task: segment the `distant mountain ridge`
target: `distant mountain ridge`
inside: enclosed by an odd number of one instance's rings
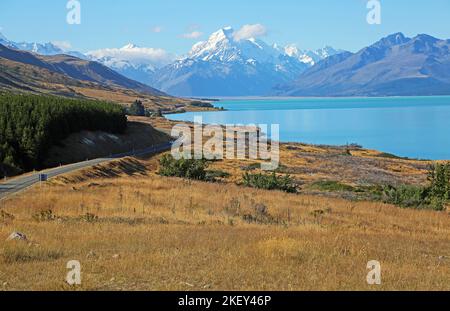
[[[131,43],[129,43],[120,48],[108,48],[92,51],[85,54],[90,59],[101,63],[105,65],[127,77],[145,84],[150,84],[155,71],[173,61],[175,57],[171,54],[162,49],[140,47]]]
[[[25,50],[54,58],[45,61],[51,70],[66,74],[76,79],[109,84],[155,94],[162,94],[158,89],[175,96],[196,97],[235,96],[261,96],[268,95],[291,96],[390,96],[413,95],[450,95],[450,40],[443,40],[424,34],[409,38],[401,33],[392,34],[355,53],[339,50],[329,47],[314,51],[300,50],[294,44],[283,47],[267,44],[262,40],[253,38],[237,40],[231,27],[225,27],[215,32],[205,41],[196,43],[186,56],[176,59],[159,49],[143,48],[130,44],[118,49],[106,49],[90,52],[85,55],[78,52],[66,52],[52,43],[17,43],[10,41],[0,34],[0,43],[14,49]],[[82,54],[84,63],[71,57]],[[44,61],[37,56],[35,62]]]
[[[63,54],[74,56],[83,59],[87,59],[86,55],[82,53],[74,51],[66,51],[61,48],[55,44],[50,42],[44,43],[38,43],[34,42],[30,43],[26,42],[15,42],[8,39],[0,32],[0,44],[5,46],[9,48],[31,52],[45,56]]]
[[[345,53],[329,57],[303,73],[292,83],[277,87],[274,91],[275,95],[292,96],[380,96],[425,95],[450,95],[450,40],[441,40],[425,34],[420,34],[413,38],[409,38],[400,33],[396,33],[382,39],[370,46],[362,49],[356,53]]]
[[[27,51],[47,56],[52,56],[64,54],[77,57],[81,59],[95,61],[108,67],[125,77],[156,88],[176,96],[194,96],[198,97],[209,96],[237,96],[266,95],[270,93],[274,86],[291,82],[302,72],[328,56],[342,52],[329,47],[315,51],[304,51],[299,49],[294,45],[289,45],[283,48],[274,45],[270,46],[261,40],[253,38],[236,40],[234,36],[234,30],[230,27],[225,27],[212,34],[207,41],[196,43],[187,55],[178,59],[160,49],[142,48],[130,43],[121,48],[108,48],[94,51],[84,54],[73,51],[65,51],[53,43],[19,43],[8,40],[0,33],[0,43],[10,48]]]
[[[109,68],[99,63],[85,60],[69,55],[61,54],[50,56],[45,56],[8,47],[0,44],[0,58],[5,66],[2,79],[4,84],[9,80],[12,84],[20,85],[20,83],[15,83],[11,80],[24,80],[18,75],[14,75],[12,71],[6,76],[6,66],[12,62],[28,65],[46,70],[48,75],[57,74],[69,81],[70,79],[92,83],[96,83],[104,87],[107,86],[124,88],[152,95],[166,95],[158,90],[157,90],[146,85],[132,80],[121,75]]]

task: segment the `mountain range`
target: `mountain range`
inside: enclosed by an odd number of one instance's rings
[[[165,94],[146,85],[127,78],[121,75],[109,68],[97,62],[85,60],[72,56],[64,54],[60,54],[52,56],[46,56],[10,48],[0,44],[0,59],[2,62],[2,69],[0,72],[0,83],[11,86],[18,86],[22,85],[26,76],[23,71],[20,75],[19,72],[20,66],[13,68],[16,65],[28,65],[28,69],[34,69],[36,78],[41,78],[44,70],[49,73],[45,75],[49,80],[52,76],[59,80],[64,79],[69,84],[78,84],[79,81],[96,84],[105,87],[115,87],[132,90],[147,94],[156,95],[163,95]],[[28,85],[23,87],[29,88]]]
[[[0,32],[0,44],[6,47],[19,50],[27,51],[42,55],[53,55],[64,54],[73,56],[79,58],[83,59],[87,59],[86,55],[80,52],[74,51],[67,51],[58,46],[56,43],[48,42],[49,43],[23,42],[15,42],[8,39]]]
[[[292,46],[282,49],[275,45],[268,45],[264,41],[253,38],[239,40],[234,37],[234,30],[230,27],[226,27],[212,34],[207,41],[196,43],[186,56],[156,71],[150,84],[171,94],[182,96],[247,96],[268,95],[274,86],[290,82],[318,61],[329,55],[335,55],[337,51],[329,47],[318,52],[309,51],[309,55]]]
[[[314,51],[301,51],[293,44],[280,49],[277,45],[269,45],[262,41],[254,38],[244,39],[236,39],[234,30],[230,27],[225,27],[213,33],[206,41],[195,44],[190,51],[184,56],[177,58],[158,49],[139,47],[130,43],[118,49],[109,48],[93,51],[86,54],[91,60],[97,61],[128,77],[162,90],[170,94],[178,96],[243,96],[268,94],[275,85],[291,82],[302,72],[324,58],[341,52],[329,47]]]
[[[278,87],[274,94],[286,96],[375,96],[450,95],[450,40],[441,40],[425,34],[420,34],[413,38],[405,37],[401,32],[386,37],[368,47],[362,49],[356,53],[344,53],[332,56],[305,71],[293,83]]]
[[[237,38],[232,27],[225,27],[213,33],[207,40],[195,44],[186,55],[178,58],[160,49],[142,48],[130,43],[121,48],[110,48],[84,53],[64,50],[53,43],[17,43],[9,40],[0,34],[0,43],[13,50],[24,50],[32,52],[37,61],[47,63],[44,67],[60,73],[64,73],[75,79],[118,86],[152,94],[163,94],[158,89],[175,96],[196,97],[231,96],[260,96],[269,95],[292,96],[383,96],[406,95],[433,95],[450,94],[450,40],[442,40],[423,34],[410,39],[400,32],[386,37],[371,45],[353,53],[328,47],[316,51],[300,50],[294,44],[283,47],[270,45],[259,39],[251,38],[245,39]],[[52,57],[44,60],[40,55]]]

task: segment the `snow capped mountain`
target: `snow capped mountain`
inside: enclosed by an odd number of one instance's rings
[[[62,54],[65,52],[64,51],[55,45],[51,43],[46,43],[42,44],[38,43],[27,43],[24,42],[20,43],[15,43],[16,48],[22,50],[28,51],[43,55],[51,55]]]
[[[153,70],[161,67],[169,63],[174,60],[174,56],[162,49],[141,47],[131,43],[129,43],[121,48],[109,48],[92,51],[85,54],[93,60],[97,60],[106,62],[110,65],[119,69],[124,66],[143,67]]]
[[[91,60],[97,61],[126,76],[137,81],[148,84],[150,83],[155,70],[169,63],[174,60],[174,56],[162,49],[150,48],[143,48],[131,43],[130,43],[120,48],[109,48],[88,52],[87,55]]]
[[[223,62],[244,61],[251,59],[261,63],[273,61],[280,55],[279,51],[269,46],[263,41],[252,38],[245,40],[235,40],[234,35],[234,30],[230,27],[225,27],[212,34],[207,41],[198,43],[193,46],[187,57],[191,59],[200,59],[204,61],[219,61]]]
[[[292,45],[280,49],[276,44],[271,46],[259,39],[255,38],[241,39],[232,27],[225,27],[211,34],[207,41],[203,41],[195,44],[186,56],[156,71],[152,81],[152,85],[174,95],[185,96],[239,96],[262,95],[268,94],[273,87],[295,79],[304,71],[322,59],[338,52],[331,48],[327,48],[316,51],[300,51],[296,46]]]
[[[67,51],[70,45],[56,42],[43,44],[39,43],[14,42],[9,40],[0,33],[0,44],[16,49],[28,51],[43,55],[67,54],[87,60],[98,62],[129,78],[151,86],[173,95],[184,96],[244,96],[269,94],[273,88],[279,85],[284,85],[296,80],[300,74],[320,61],[330,56],[342,52],[329,47],[314,51],[302,50],[293,44],[282,48],[275,44],[269,45],[261,39],[253,37],[265,34],[265,29],[260,25],[247,25],[236,31],[231,27],[225,27],[211,34],[207,40],[194,44],[191,49],[185,56],[177,58],[163,49],[143,47],[130,43],[120,48],[107,48],[91,51],[85,54],[72,51]]]
[[[45,43],[38,43],[34,42],[30,43],[24,42],[15,42],[8,39],[2,34],[0,32],[0,44],[4,45],[7,47],[20,50],[27,51],[42,55],[50,56],[52,55],[65,54],[73,56],[84,59],[87,57],[83,54],[75,51],[67,51],[63,49],[56,44],[51,42]]]
[[[284,52],[291,57],[296,57],[299,61],[312,66],[318,62],[333,55],[336,55],[345,51],[340,50],[336,50],[333,48],[328,46],[321,49],[315,50],[300,50],[295,44],[291,44],[284,47]]]
[[[409,39],[399,32],[388,36],[367,47],[355,53],[343,53],[330,57],[301,74],[295,82],[277,88],[274,94],[286,96],[417,96],[444,95],[450,93],[450,40],[443,40],[422,34]]]

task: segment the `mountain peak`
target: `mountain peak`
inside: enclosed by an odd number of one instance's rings
[[[426,34],[418,34],[417,36],[412,39],[416,41],[418,40],[430,42],[435,42],[440,40],[430,35]]]
[[[228,26],[223,28],[222,28],[215,32],[211,34],[211,35],[208,40],[208,42],[217,42],[225,40],[229,40],[232,41],[234,31],[232,27]]]
[[[127,44],[121,48],[125,50],[129,49],[133,49],[138,48],[138,46],[132,43],[129,43]]]
[[[400,45],[406,43],[411,40],[410,38],[406,37],[403,33],[399,32],[397,33],[395,33],[383,38],[376,43],[374,44],[376,45],[391,46]]]
[[[290,45],[285,46],[284,50],[285,54],[286,54],[291,57],[298,56],[299,52],[297,45],[293,44],[288,44]]]

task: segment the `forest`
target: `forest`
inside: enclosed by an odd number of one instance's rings
[[[84,130],[95,131],[103,131],[111,133],[122,133],[126,129],[127,121],[123,107],[115,103],[82,99],[71,99],[55,96],[28,95],[5,93],[0,93],[0,177],[9,176],[36,169],[41,169],[43,160],[50,147],[73,133]]]

